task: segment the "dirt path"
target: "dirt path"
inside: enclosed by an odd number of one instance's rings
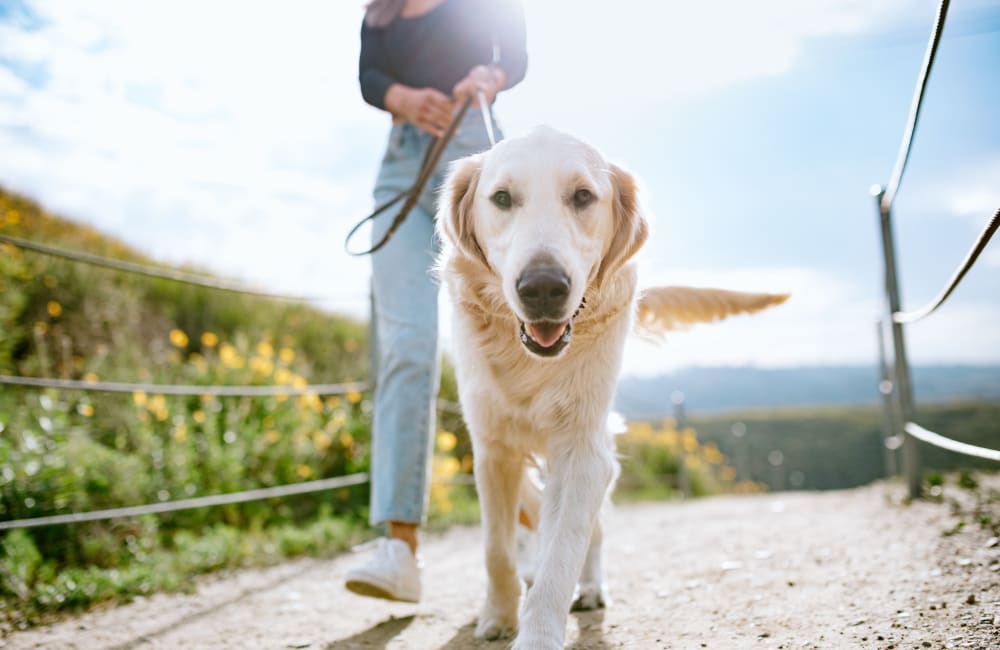
[[[876,486],[851,491],[714,498],[685,503],[620,506],[610,515],[607,568],[613,601],[608,610],[569,616],[568,647],[579,649],[644,648],[1000,648],[1000,546],[976,525],[950,536],[941,535],[957,522],[944,504],[895,505],[899,487]],[[425,543],[425,601],[419,605],[394,604],[357,597],[341,588],[341,576],[356,558],[297,561],[262,570],[247,570],[203,580],[194,595],[162,595],[13,635],[0,643],[8,648],[199,648],[422,649],[505,648],[505,643],[476,642],[471,634],[484,586],[479,530],[460,528]]]

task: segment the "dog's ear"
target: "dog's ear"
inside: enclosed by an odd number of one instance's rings
[[[599,266],[596,278],[598,286],[636,254],[648,237],[648,224],[639,209],[636,183],[634,178],[629,172],[611,163],[609,171],[613,189],[613,236],[609,247]]]
[[[466,257],[479,260],[488,267],[486,257],[475,236],[474,225],[473,204],[482,166],[482,156],[477,154],[459,160],[452,164],[443,186],[439,204],[438,223],[445,236],[460,254]]]

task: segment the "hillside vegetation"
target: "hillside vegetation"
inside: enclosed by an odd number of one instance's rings
[[[737,470],[740,478],[766,484],[771,489],[835,489],[863,485],[886,476],[886,461],[882,438],[882,412],[879,408],[837,407],[746,411],[727,414],[691,416],[690,422],[703,442],[715,444]],[[924,427],[960,441],[995,449],[1000,447],[1000,401],[918,405],[916,420]],[[927,473],[971,469],[996,470],[996,463],[960,455],[920,443],[922,461]],[[733,434],[735,424],[737,432],[745,431],[741,438]],[[895,458],[897,468],[902,458]]]
[[[285,484],[368,470],[370,402],[366,393],[263,397],[166,396],[154,392],[114,393],[26,388],[0,385],[0,521],[164,501]],[[193,384],[303,385],[368,379],[367,324],[292,302],[270,300],[150,278],[64,260],[0,244],[0,374],[80,380]],[[366,532],[368,485],[334,491],[146,517],[27,529],[0,535],[0,611],[26,616],[109,598],[184,587],[192,573],[308,552],[321,553],[343,549]],[[25,198],[0,190],[0,233],[68,249],[155,266],[142,254],[89,228],[57,217]],[[472,468],[458,415],[441,413],[438,471],[443,477]],[[470,517],[471,492],[468,487],[444,485],[434,489],[434,518]],[[445,380],[444,396],[454,399],[454,384]]]

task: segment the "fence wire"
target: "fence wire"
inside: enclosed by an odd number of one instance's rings
[[[367,472],[300,483],[201,497],[103,510],[38,517],[27,519],[0,521],[0,530],[68,524],[171,512],[206,507],[224,505],[329,490],[361,484],[370,480]]]
[[[911,323],[919,321],[933,313],[944,303],[960,283],[966,274],[972,267],[1000,225],[1000,208],[994,214],[964,260],[939,296],[923,307],[919,309],[906,312],[897,312],[892,315],[894,323]]]
[[[890,180],[881,199],[880,207],[885,213],[890,209],[901,182],[910,153],[915,132],[927,84],[944,28],[947,12],[950,4],[950,0],[941,0],[937,12],[934,26],[925,55],[912,102],[902,142]]]
[[[1000,462],[1000,451],[960,442],[928,430],[914,423],[910,422],[904,426],[904,430],[911,436],[931,445],[964,455]]]
[[[0,241],[22,249],[69,260],[155,278],[162,279],[234,293],[279,300],[298,302],[306,302],[314,299],[307,297],[286,295],[254,290],[233,282],[226,282],[205,276],[129,262],[60,248],[45,244],[6,235],[0,235]]]
[[[367,382],[330,383],[326,384],[308,384],[303,386],[287,385],[191,385],[92,381],[0,375],[0,384],[16,385],[29,387],[102,392],[129,393],[142,392],[154,394],[190,396],[210,395],[215,396],[250,397],[285,395],[345,395],[351,392],[360,392],[370,389]]]

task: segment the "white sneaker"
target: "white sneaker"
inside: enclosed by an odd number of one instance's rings
[[[398,539],[388,539],[383,537],[374,540],[375,553],[368,561],[349,570],[346,576],[345,588],[357,594],[371,597],[410,602],[419,602],[421,593],[420,576],[420,564],[407,543]]]

